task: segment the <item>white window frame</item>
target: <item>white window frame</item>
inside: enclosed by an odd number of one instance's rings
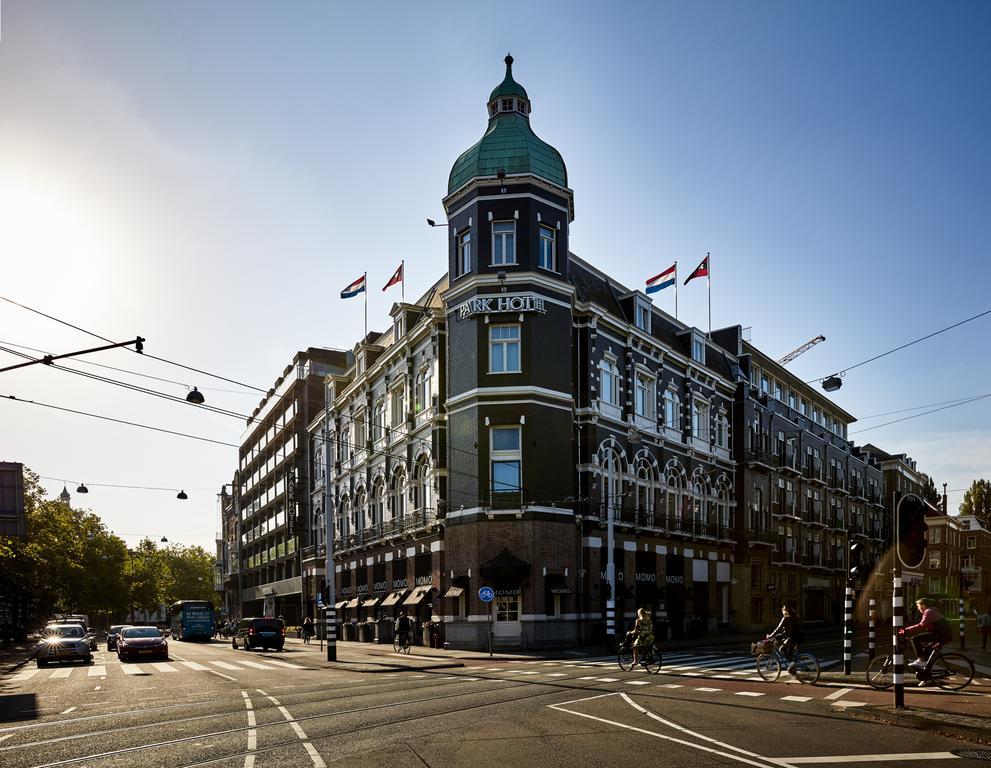
[[[620,375],[618,366],[616,360],[610,356],[606,356],[600,361],[599,368],[599,396],[600,402],[615,408],[620,408]],[[606,384],[607,380],[609,382],[608,391],[609,397],[605,397],[607,388]]]
[[[490,426],[489,439],[489,466],[490,472],[489,481],[490,491],[493,497],[502,497],[508,494],[522,494],[522,428],[518,425]],[[516,462],[518,477],[517,487],[497,490],[495,480],[497,464],[510,464]],[[515,431],[517,438],[515,449],[496,449],[494,445],[496,433],[503,431]]]
[[[638,369],[635,374],[635,386],[634,411],[636,416],[649,421],[654,421],[656,408],[656,379],[653,374]]]
[[[692,360],[698,363],[704,365],[705,359],[705,343],[703,338],[697,334],[693,334],[692,345]],[[766,381],[766,374],[762,374],[762,382]],[[766,389],[762,391],[766,393]]]
[[[522,372],[522,355],[521,324],[500,324],[489,326],[488,352],[489,374],[517,374]],[[499,329],[515,329],[515,338],[508,337],[504,338],[493,338],[493,332]],[[509,368],[510,359],[509,348],[515,345],[516,349],[516,369]],[[501,369],[497,370],[493,364],[495,354],[501,359]]]
[[[693,440],[698,440],[709,444],[711,427],[710,423],[711,411],[711,407],[709,401],[696,397],[692,399],[692,434]]]
[[[648,334],[651,333],[651,305],[638,297],[635,302],[635,314],[634,323],[637,328]]]
[[[385,434],[386,421],[385,416],[386,405],[384,396],[376,400],[373,408],[372,431],[372,439],[373,443],[377,443],[384,438]]]
[[[471,229],[467,228],[457,234],[456,243],[456,276],[460,277],[471,272]]]
[[[389,393],[390,426],[394,429],[402,425],[405,420],[405,395],[404,388],[401,384],[392,388]]]
[[[548,271],[557,272],[556,258],[556,229],[545,224],[538,224],[538,257],[537,266]],[[549,247],[550,265],[544,264],[548,249]],[[545,237],[545,233],[550,233],[550,238]]]
[[[665,391],[663,398],[664,404],[664,427],[672,433],[676,433],[680,436],[682,429],[681,402],[677,392],[673,387],[668,387]]]
[[[938,527],[931,527],[928,532],[928,544],[938,544],[942,543],[942,529]]]
[[[414,410],[417,414],[429,410],[431,406],[432,390],[431,382],[432,376],[431,365],[424,365],[417,373],[416,380]]]
[[[516,249],[516,224],[515,220],[492,221],[492,250],[490,266],[508,266],[517,264]],[[496,229],[502,226],[512,228],[501,232]]]

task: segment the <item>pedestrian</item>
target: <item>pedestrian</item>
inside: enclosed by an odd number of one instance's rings
[[[991,615],[988,608],[985,608],[983,612],[977,616],[977,624],[981,637],[981,646],[982,650],[987,650],[988,637],[991,635]]]
[[[310,640],[314,633],[314,627],[312,619],[310,616],[305,616],[301,629],[301,633],[304,644],[309,644]]]

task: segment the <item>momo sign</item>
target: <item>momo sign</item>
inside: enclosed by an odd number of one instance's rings
[[[463,319],[477,314],[498,313],[512,313],[525,312],[546,313],[545,298],[534,294],[525,295],[509,296],[475,297],[463,302],[458,308],[458,318]]]

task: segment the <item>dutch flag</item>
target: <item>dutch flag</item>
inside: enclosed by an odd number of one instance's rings
[[[340,297],[344,299],[353,297],[365,291],[366,289],[366,277],[364,274],[362,277],[352,283],[343,290],[341,292]]]
[[[675,284],[677,279],[676,273],[677,261],[670,268],[646,281],[646,294],[654,293]]]

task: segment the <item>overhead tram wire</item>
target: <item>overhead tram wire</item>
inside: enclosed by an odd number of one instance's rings
[[[904,344],[843,369],[836,373],[812,379],[805,382],[807,384],[813,384],[831,376],[841,376],[854,369],[921,342],[984,316],[991,314],[991,308],[982,312],[946,327]]]
[[[962,397],[951,400],[928,404],[886,412],[864,416],[858,416],[856,421],[861,422],[867,419],[877,418],[929,408],[946,405],[963,404],[981,396],[979,395]]]
[[[215,374],[147,353],[148,352],[137,353],[146,358],[152,359],[191,371],[267,394],[268,390]],[[25,305],[0,295],[1,300],[86,334],[110,343],[114,343],[105,337]]]
[[[981,400],[991,397],[991,393],[982,394],[965,401],[956,403],[909,416],[857,430],[853,430],[849,434],[857,434],[894,424],[924,416]]]

